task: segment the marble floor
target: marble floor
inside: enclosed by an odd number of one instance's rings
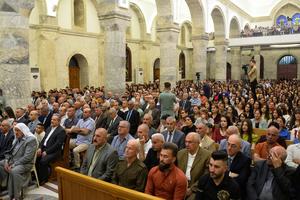
[[[25,191],[24,200],[58,200],[58,192],[57,194],[58,189],[57,184],[49,182],[48,182],[42,186],[38,187],[35,185],[33,185],[29,187]],[[2,191],[2,196],[0,196],[0,199],[7,200],[9,199],[9,196],[6,194],[8,193],[4,191],[3,193]]]

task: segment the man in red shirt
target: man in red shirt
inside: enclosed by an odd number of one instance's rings
[[[177,145],[172,143],[167,142],[163,146],[160,155],[160,164],[157,166],[152,168],[149,173],[146,188],[145,193],[159,197],[169,200],[180,200],[184,199],[186,193],[187,187],[187,180],[185,174],[178,168],[174,164],[176,160],[178,149]]]

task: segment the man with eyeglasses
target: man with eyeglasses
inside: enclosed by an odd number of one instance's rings
[[[120,121],[118,128],[118,135],[115,136],[112,141],[111,146],[118,152],[119,160],[124,160],[125,149],[127,144],[129,140],[133,140],[134,139],[129,132],[130,128],[130,124],[128,121],[122,120],[124,121]]]
[[[239,185],[241,190],[242,200],[246,197],[245,193],[246,189],[246,185],[248,178],[250,174],[250,170],[251,160],[248,156],[244,155],[241,151],[242,140],[240,136],[236,134],[234,134],[229,136],[227,143],[228,164],[228,168],[229,176],[235,179],[235,180]]]
[[[266,139],[267,139],[265,142],[259,143],[255,146],[255,152],[254,150],[253,160],[256,162],[260,160],[266,160],[268,157],[270,149],[274,147],[279,145],[277,142],[277,140],[279,136],[279,130],[274,126],[270,126],[267,130]]]
[[[200,136],[199,134],[195,132],[191,132],[186,136],[185,140],[185,144],[186,148],[179,151],[177,155],[177,158],[178,166],[185,174],[188,180],[188,188],[186,196],[187,196],[187,199],[194,199],[196,194],[197,188],[197,182],[202,175],[208,172],[208,166],[210,158],[210,154],[211,154],[209,151],[204,149],[199,146],[200,142]]]

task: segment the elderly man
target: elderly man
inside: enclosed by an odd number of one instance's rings
[[[149,131],[149,127],[145,124],[141,124],[138,128],[137,132],[138,138],[137,140],[140,144],[140,151],[138,153],[138,157],[142,162],[145,159],[149,150],[152,146],[152,144],[151,140],[148,135]]]
[[[29,117],[29,121],[30,121],[27,126],[28,126],[29,129],[31,133],[34,133],[35,131],[35,127],[36,129],[37,124],[41,123],[40,122],[38,119],[39,116],[38,111],[34,110],[30,112]]]
[[[184,141],[185,135],[184,133],[180,131],[175,129],[176,125],[176,119],[173,117],[168,117],[166,120],[166,124],[167,130],[162,132],[163,135],[166,142],[171,142],[177,145],[179,149],[183,149],[184,147]]]
[[[300,166],[300,143],[296,143],[298,144],[293,144],[288,146],[287,151],[287,157],[285,161],[285,162],[288,166],[296,168]],[[300,134],[298,134],[298,138],[300,142]]]
[[[5,157],[5,152],[11,149],[13,140],[14,140],[14,133],[8,120],[3,120],[0,125],[0,129],[1,133],[0,138],[0,160],[3,160]]]
[[[152,144],[152,148],[150,148],[146,157],[144,161],[144,162],[148,169],[149,170],[153,167],[158,165],[159,163],[159,159],[161,150],[163,145],[165,141],[163,135],[159,133],[154,133],[151,138]]]
[[[121,117],[117,115],[117,110],[115,108],[111,108],[108,113],[109,119],[108,118],[107,123],[106,125],[109,136],[108,142],[111,143],[113,139],[117,134],[118,136],[118,127],[121,120],[122,122],[122,118]]]
[[[77,138],[75,139],[71,139],[70,142],[70,147],[73,151],[74,159],[74,169],[77,170],[80,168],[80,152],[83,152],[87,150],[89,144],[91,143],[92,133],[94,130],[95,126],[95,122],[91,117],[91,109],[89,108],[85,108],[83,112],[83,118],[78,121],[77,125],[72,127],[71,129],[71,133],[77,133]]]
[[[147,113],[147,115],[146,113],[143,117],[143,119],[142,123],[147,125],[149,127],[149,131],[148,134],[150,138],[152,135],[152,134],[156,133],[156,129],[152,127],[153,118],[152,115]]]
[[[135,136],[138,126],[140,122],[140,116],[138,111],[134,109],[134,102],[130,100],[129,102],[128,100],[128,111],[126,111],[124,115],[124,119],[130,123],[130,129],[129,133],[133,136]]]
[[[251,174],[248,180],[247,187],[247,199],[252,200],[262,199],[267,200],[282,200],[295,199],[294,194],[292,191],[294,186],[291,181],[296,168],[292,168],[286,165],[283,161],[287,158],[286,150],[282,147],[278,145],[273,147],[269,151],[269,155],[266,160],[261,160],[256,162]]]
[[[27,126],[23,123],[18,123],[14,128],[15,135],[16,139],[14,141],[11,149],[6,152],[4,160],[0,161],[0,182],[7,179],[8,175],[8,193],[11,199],[19,199],[20,197],[21,190],[25,182],[30,175],[30,172],[34,163],[34,157],[36,152],[37,146],[37,141],[33,134],[29,130]]]
[[[240,136],[236,134],[233,134],[229,136],[227,143],[228,164],[228,168],[229,174],[230,177],[234,178],[239,185],[241,190],[242,199],[246,198],[246,186],[248,178],[250,174],[250,170],[251,160],[248,156],[244,155],[241,151],[242,140]]]
[[[267,139],[265,142],[259,143],[255,146],[254,155],[253,154],[253,159],[255,162],[261,160],[265,160],[267,159],[269,154],[269,150],[274,147],[279,145],[277,142],[279,135],[279,130],[274,126],[270,126],[267,130],[266,139]]]
[[[89,145],[86,156],[83,162],[81,169],[81,173],[101,180],[109,182],[112,180],[113,173],[116,165],[117,165],[118,161],[118,155],[116,151],[112,148],[110,144],[107,143],[107,132],[104,128],[100,128],[95,131],[95,133],[93,139],[93,143]]]
[[[127,144],[125,151],[125,160],[121,161],[117,164],[115,172],[113,178],[113,183],[124,187],[142,192],[143,192],[146,184],[147,178],[147,168],[144,163],[137,158],[137,156],[140,151],[140,145],[138,141],[134,140],[130,140]]]
[[[201,140],[200,141],[200,147],[207,150],[211,152],[215,152],[213,151],[217,150],[216,148],[216,144],[214,140],[210,138],[207,134],[208,134],[208,128],[206,124],[202,122],[200,122],[196,124],[196,131],[200,136]]]
[[[186,136],[185,140],[185,144],[186,148],[179,151],[177,155],[177,160],[178,166],[185,174],[187,178],[188,182],[188,186],[187,195],[188,199],[194,199],[197,189],[197,182],[202,175],[208,172],[208,166],[211,152],[202,148],[199,146],[200,142],[200,136],[198,133],[192,132]]]
[[[229,126],[227,130],[226,131],[226,136],[225,134],[226,139],[222,139],[220,142],[219,150],[223,150],[226,151],[228,142],[228,138],[229,136],[234,134],[236,135],[240,135],[239,130],[236,126]],[[250,158],[251,158],[251,144],[248,142],[244,140],[241,140],[241,151],[242,153]]]
[[[40,115],[38,119],[40,122],[44,124],[45,130],[49,129],[48,128],[49,126],[50,128],[52,116],[53,114],[49,109],[48,105],[43,105],[45,106],[41,106]]]
[[[152,99],[148,101],[149,107],[145,109],[144,114],[150,114],[152,117],[152,123],[153,127],[157,129],[160,123],[160,111],[157,107],[156,109],[156,104],[155,100]]]
[[[227,169],[228,169],[227,162],[228,156],[226,152],[222,151],[214,151],[211,156],[209,166],[209,174],[204,175],[199,179],[198,184],[198,188],[196,198],[197,200],[208,199],[231,199],[236,200],[240,199],[240,192],[238,184],[230,177],[228,176]]]
[[[158,166],[152,168],[149,173],[146,188],[144,193],[160,197],[165,199],[180,200],[184,199],[186,194],[187,186],[187,180],[184,173],[179,168],[175,166],[176,156],[177,156],[178,148],[175,144],[167,142],[163,146],[160,155],[160,162]]]
[[[111,144],[113,148],[117,150],[118,154],[120,160],[124,160],[124,155],[126,146],[129,140],[133,140],[134,138],[129,134],[130,126],[129,122],[122,120],[124,121],[120,121],[118,128],[118,135],[116,135],[113,139],[112,143]]]
[[[22,123],[27,124],[28,121],[26,117],[26,112],[24,108],[18,108],[15,110],[15,114],[17,123]]]

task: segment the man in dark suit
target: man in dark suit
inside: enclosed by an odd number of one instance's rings
[[[140,123],[140,117],[139,112],[134,109],[134,102],[130,100],[129,102],[128,100],[128,108],[129,110],[125,112],[125,120],[129,122],[130,124],[130,131],[129,131],[132,136],[135,136],[137,131],[137,129]]]
[[[254,167],[248,180],[247,187],[247,199],[252,200],[262,199],[283,200],[296,199],[292,196],[294,195],[293,189],[294,185],[291,183],[293,175],[294,177],[295,168],[292,168],[283,163],[287,156],[286,150],[280,146],[276,146],[271,148],[267,160],[262,160],[256,162]]]
[[[166,124],[167,130],[162,132],[163,135],[166,142],[171,142],[177,145],[179,149],[183,149],[185,146],[185,135],[184,133],[180,131],[175,129],[176,125],[176,119],[173,117],[171,116],[166,119]]]
[[[157,129],[160,123],[160,111],[156,106],[155,100],[151,99],[153,100],[149,100],[148,105],[149,103],[149,107],[146,110],[145,108],[144,114],[151,114],[153,119],[152,122],[152,126],[156,129]]]
[[[25,113],[26,115],[25,109],[21,108],[17,108],[15,111],[15,114],[17,123],[23,123],[27,125],[28,119],[27,120]]]
[[[14,133],[9,122],[7,120],[3,120],[1,123],[0,128],[1,133],[0,136],[0,160],[2,160],[6,157],[4,155],[6,151],[10,150],[12,143],[14,139]]]
[[[45,129],[46,131],[51,124],[51,121],[53,113],[50,111],[48,105],[44,105],[46,106],[42,106],[41,109],[41,114],[38,119],[42,124],[44,124]]]
[[[194,199],[197,191],[197,184],[199,179],[203,174],[208,173],[208,167],[210,159],[210,155],[211,153],[207,150],[204,149],[199,146],[200,142],[200,136],[198,133],[192,132],[186,136],[185,140],[185,144],[186,148],[179,151],[177,155],[177,160],[178,166],[185,174],[188,180],[188,188],[187,193],[186,195],[187,199]]]
[[[183,96],[182,100],[179,102],[179,106],[181,109],[186,111],[186,112],[190,113],[191,109],[191,103],[188,99],[188,93],[184,93]]]
[[[108,112],[105,111],[107,111],[106,107],[102,106],[99,106],[95,108],[95,115],[96,113],[95,122],[95,127],[96,129],[101,128],[105,128],[106,124],[107,124],[108,116]]]
[[[93,144],[90,144],[88,148],[86,156],[82,164],[81,171],[81,173],[101,180],[109,182],[112,180],[113,173],[116,165],[117,165],[118,161],[119,160],[117,151],[112,148],[110,144],[107,143],[107,132],[104,128],[100,128],[95,131],[95,133],[93,139]]]
[[[61,156],[62,150],[66,135],[64,128],[60,126],[60,120],[59,115],[55,114],[52,117],[51,121],[51,125],[46,131],[46,133],[43,139],[40,144],[39,148],[37,152],[37,157],[36,166],[38,174],[39,180],[41,183],[45,183],[50,175],[48,169],[50,163],[55,161],[56,160]]]
[[[228,168],[229,176],[236,180],[240,187],[242,199],[246,199],[246,186],[248,178],[250,174],[250,170],[251,160],[248,156],[244,155],[241,151],[242,140],[240,136],[236,134],[234,134],[229,136],[227,143],[228,164]]]
[[[111,108],[109,111],[109,117],[107,121],[106,128],[107,126],[107,131],[109,135],[108,139],[108,143],[111,143],[114,137],[114,136],[118,135],[118,128],[120,121],[124,120],[123,119],[117,115],[117,112],[115,108]]]

